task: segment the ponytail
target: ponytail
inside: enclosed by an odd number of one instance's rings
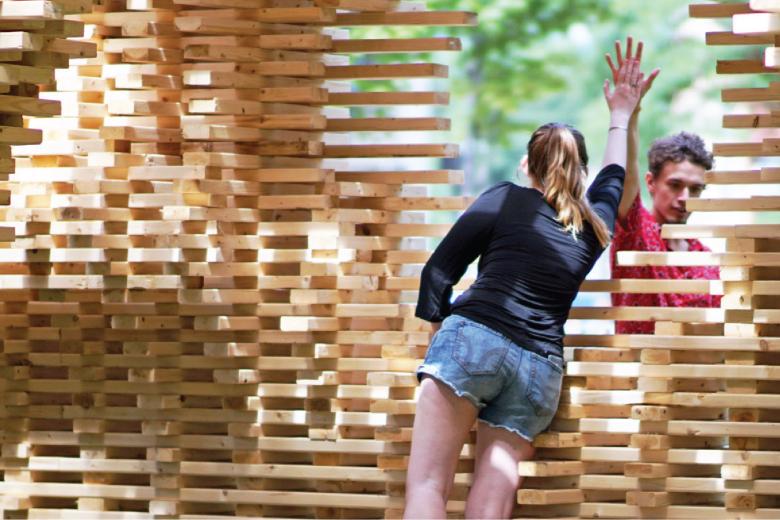
[[[529,173],[543,188],[544,199],[556,210],[558,216],[557,220],[563,225],[565,231],[571,233],[574,238],[582,231],[585,221],[590,223],[601,246],[606,248],[610,241],[610,233],[605,223],[591,208],[585,196],[585,180],[587,176],[587,154],[584,138],[580,132],[570,126],[556,123],[550,123],[539,128],[532,136],[528,146],[528,165]]]

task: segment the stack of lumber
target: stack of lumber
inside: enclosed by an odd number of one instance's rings
[[[449,129],[449,120],[435,115],[449,102],[447,93],[408,85],[446,86],[447,67],[433,63],[393,63],[392,54],[459,50],[459,40],[451,38],[350,39],[350,26],[472,26],[473,14],[429,11],[422,5],[388,0],[106,0],[78,18],[97,51],[60,72],[45,99],[62,104],[62,117],[27,121],[45,140],[15,149],[19,168],[9,181],[12,206],[4,215],[19,231],[11,248],[0,250],[0,288],[4,303],[1,492],[6,516],[87,518],[210,517],[380,517],[399,514],[414,394],[409,375],[422,357],[430,333],[412,314],[416,276],[427,254],[425,238],[443,234],[447,227],[425,224],[423,210],[462,210],[465,197],[428,197],[427,185],[461,183],[461,172],[408,167],[406,161],[454,156],[458,148],[422,133]],[[393,86],[359,90],[355,81],[398,80]],[[380,117],[352,117],[355,106]],[[397,116],[414,105],[417,117]]]
[[[430,169],[437,158],[452,157],[458,149],[423,133],[447,130],[444,65],[394,62],[393,55],[458,50],[457,38],[351,39],[350,26],[455,26],[475,23],[468,13],[427,11],[423,5],[387,0],[103,0],[88,13],[79,1],[0,3],[3,15],[16,4],[16,21],[0,28],[30,35],[3,47],[6,93],[29,97],[24,103],[0,101],[9,139],[26,136],[14,150],[18,165],[0,158],[9,207],[0,211],[17,236],[0,253],[1,332],[0,509],[6,517],[52,518],[249,517],[399,517],[418,385],[413,373],[429,342],[428,328],[413,316],[420,267],[429,255],[426,238],[444,235],[447,226],[426,223],[425,212],[463,209],[467,197],[430,197],[429,186],[461,183],[462,172]],[[597,280],[585,282],[583,292],[723,293],[721,309],[575,307],[570,318],[587,321],[651,319],[657,323],[655,336],[568,335],[567,374],[561,407],[551,429],[536,440],[537,458],[518,467],[526,481],[514,515],[525,517],[778,517],[780,366],[778,355],[778,236],[771,212],[780,209],[775,196],[691,201],[691,210],[753,212],[758,223],[750,226],[666,226],[665,238],[725,237],[726,253],[620,254],[626,265],[719,265],[722,280]],[[766,49],[764,60],[720,61],[722,74],[775,72],[780,6],[770,0],[691,7],[696,17],[733,19],[733,30],[707,34],[708,43]],[[726,116],[725,127],[746,129],[745,142],[716,145],[716,155],[760,158],[777,155],[771,102],[780,100],[780,88],[725,89],[722,97],[747,112]],[[712,172],[708,183],[765,186],[779,182],[776,167]],[[473,465],[473,442],[465,445],[449,510],[461,515]],[[77,57],[66,70],[64,62],[54,53]],[[50,19],[83,10],[71,20]]]
[[[548,451],[546,437],[538,440],[540,460],[520,466],[532,489],[519,490],[520,510],[528,516],[549,516],[673,518],[780,518],[780,356],[780,285],[780,247],[777,215],[780,205],[777,196],[749,195],[769,191],[780,179],[771,158],[777,156],[773,103],[780,100],[780,92],[772,82],[765,88],[725,88],[722,100],[740,112],[724,116],[724,128],[745,129],[744,142],[715,144],[715,156],[748,158],[765,167],[753,170],[708,172],[708,184],[734,186],[734,198],[703,198],[687,202],[693,212],[748,212],[754,225],[665,225],[662,231],[663,238],[725,238],[725,253],[619,253],[618,262],[624,265],[704,265],[720,267],[720,282],[683,280],[587,282],[583,290],[724,294],[721,309],[669,309],[635,308],[573,309],[571,317],[655,320],[655,335],[605,338],[568,337],[574,361],[568,364],[563,403],[552,429],[572,441],[571,448]],[[746,3],[691,5],[692,17],[724,20],[731,30],[707,33],[708,45],[746,45],[745,59],[719,61],[717,69],[720,74],[758,74],[778,71],[776,40],[780,32],[780,1],[756,0]]]
[[[94,55],[94,45],[72,41],[68,37],[82,35],[83,23],[63,19],[67,14],[84,12],[91,9],[93,0],[56,0],[50,1],[11,0],[0,3],[0,207],[9,205],[10,193],[7,182],[15,167],[10,146],[41,143],[42,136],[39,130],[24,127],[23,116],[49,117],[59,113],[59,103],[38,98],[39,89],[54,83],[54,69],[68,67],[69,57]],[[6,246],[14,237],[14,227],[0,225],[0,242]]]
[[[95,44],[68,39],[83,36],[83,22],[66,19],[67,15],[86,12],[92,9],[93,0],[7,1],[0,2],[0,251],[8,259],[19,253],[10,248],[17,234],[23,235],[32,224],[8,206],[20,203],[11,177],[16,165],[11,153],[14,145],[30,145],[40,143],[43,137],[41,130],[25,125],[26,116],[45,118],[60,114],[60,103],[46,98],[41,91],[53,87],[56,70],[68,67],[70,58],[95,56]],[[27,411],[30,403],[25,383],[15,384],[28,379],[31,369],[26,351],[13,349],[13,338],[29,319],[26,315],[26,292],[2,290],[2,331],[0,335],[0,417],[2,440],[0,455],[0,473],[2,480],[0,494],[0,511],[13,517],[31,508],[30,490],[35,476],[28,468],[30,449],[27,436],[31,418]],[[0,270],[3,274],[23,271],[22,262],[5,260]]]

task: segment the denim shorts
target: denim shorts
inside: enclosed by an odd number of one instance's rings
[[[418,381],[426,374],[449,386],[457,396],[469,399],[479,410],[478,419],[492,426],[506,429],[515,433],[529,442],[548,427],[556,412],[561,392],[564,365],[561,356],[544,357],[520,347],[498,332],[482,324],[458,315],[452,315],[445,319],[439,331],[434,335],[423,363],[417,370]]]

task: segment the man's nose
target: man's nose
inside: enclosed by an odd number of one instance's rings
[[[679,197],[680,200],[684,201],[688,200],[690,196],[690,192],[688,187],[686,187],[681,190]]]

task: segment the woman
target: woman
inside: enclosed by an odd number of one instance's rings
[[[557,409],[563,373],[563,326],[580,284],[608,244],[622,192],[625,171],[628,121],[648,84],[640,70],[639,58],[628,58],[621,65],[613,88],[605,80],[604,91],[611,117],[603,168],[585,196],[584,184],[587,174],[587,155],[583,134],[563,124],[545,124],[533,134],[521,166],[530,179],[531,189],[504,182],[484,192],[456,222],[423,269],[416,315],[432,323],[435,334],[417,377],[421,379],[406,486],[406,518],[446,518],[445,508],[460,452],[474,421],[478,419],[474,478],[466,504],[466,518],[509,518],[520,482],[516,464],[533,456],[532,438],[548,427]],[[473,285],[450,306],[452,287],[479,255],[479,274]]]

